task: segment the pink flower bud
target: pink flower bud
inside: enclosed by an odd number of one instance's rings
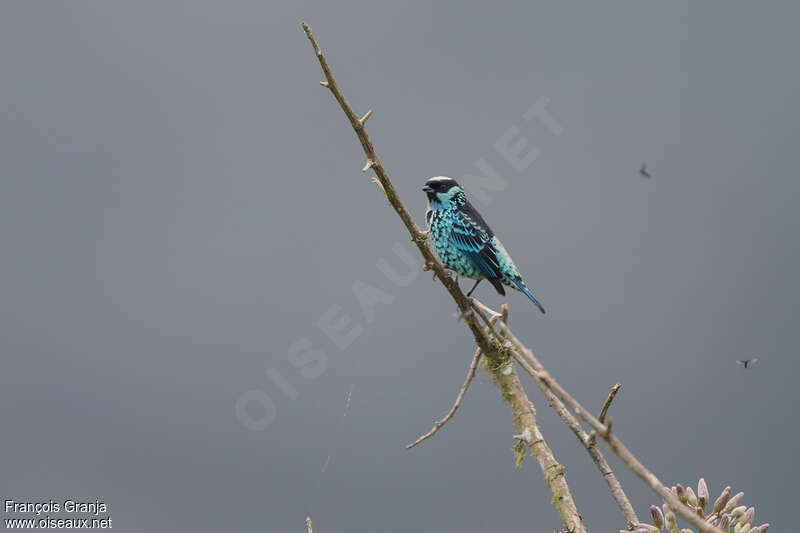
[[[732,489],[730,486],[727,486],[720,495],[714,503],[713,512],[720,513],[724,508],[728,502],[730,498]]]
[[[667,527],[668,530],[673,531],[677,529],[676,519],[674,513],[668,504],[664,503],[663,506],[663,510]]]
[[[698,506],[701,510],[705,511],[706,506],[709,500],[709,492],[704,478],[700,478],[698,485],[697,494]]]
[[[739,501],[743,498],[744,494],[742,491],[730,498],[730,499],[723,510],[723,512],[729,512],[738,505]]]
[[[692,488],[687,486],[686,491],[688,499],[688,504],[692,507],[696,507],[698,502],[698,500]]]
[[[676,491],[676,495],[679,501],[682,503],[686,504],[688,500],[688,496],[683,486],[679,483],[675,486]]]
[[[658,531],[663,531],[664,523],[664,517],[660,509],[654,505],[650,505],[650,511],[653,522]]]

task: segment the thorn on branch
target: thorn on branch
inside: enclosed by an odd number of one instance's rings
[[[364,116],[359,119],[359,123],[363,126],[368,119],[369,119],[373,112],[370,108],[364,115]]]
[[[368,159],[365,165],[362,169],[362,172],[365,172],[372,168],[375,164],[375,163],[372,159]]]
[[[385,189],[381,182],[380,182],[378,178],[373,176],[371,179],[371,181],[377,185],[381,190],[385,195]]]
[[[329,83],[326,81],[320,81],[319,83],[322,87],[329,88]]]

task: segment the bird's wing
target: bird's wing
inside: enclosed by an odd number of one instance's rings
[[[491,230],[482,218],[471,205],[465,204],[455,217],[450,234],[450,241],[452,245],[467,256],[484,277],[491,281],[502,277],[500,265],[495,251],[491,241],[493,235]]]

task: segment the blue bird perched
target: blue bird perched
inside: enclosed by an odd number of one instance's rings
[[[504,285],[525,293],[543,314],[544,309],[525,284],[510,255],[482,217],[467,199],[464,191],[453,178],[439,176],[428,179],[422,189],[427,195],[429,205],[426,215],[430,238],[437,254],[445,267],[464,277],[477,280],[466,296],[470,296],[482,279],[487,279],[500,295],[505,295]]]

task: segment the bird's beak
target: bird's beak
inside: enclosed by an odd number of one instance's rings
[[[432,192],[433,190],[430,186],[426,185],[422,187],[422,190],[426,192]]]

